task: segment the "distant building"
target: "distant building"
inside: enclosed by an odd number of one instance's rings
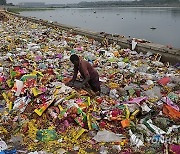
[[[18,4],[19,6],[20,7],[24,7],[29,8],[33,7],[34,8],[45,7],[45,3],[43,2],[23,2]]]

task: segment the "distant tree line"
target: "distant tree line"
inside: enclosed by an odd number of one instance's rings
[[[0,0],[0,5],[6,5],[6,0]]]
[[[78,6],[76,7],[101,7],[122,6],[160,6],[163,5],[161,6],[166,6],[170,5],[168,6],[175,4],[173,5],[177,4],[180,5],[180,1],[178,0],[143,0],[137,1],[139,0],[129,1],[124,1],[118,0],[120,1],[103,1],[89,2],[83,1],[77,4],[74,4]],[[70,6],[71,7],[74,5]]]
[[[178,3],[180,1],[178,0],[140,0],[141,2],[148,3]]]

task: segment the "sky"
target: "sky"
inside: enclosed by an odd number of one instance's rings
[[[83,1],[89,1],[87,2],[94,1],[116,1],[114,0],[7,0],[7,3],[10,3],[17,4],[21,2],[45,2],[47,4],[62,4],[73,3],[77,3]],[[133,1],[131,0],[121,0],[124,1]]]

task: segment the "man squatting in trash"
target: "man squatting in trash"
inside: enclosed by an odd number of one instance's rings
[[[74,73],[73,77],[69,83],[67,84],[74,87],[74,83],[76,80],[78,72],[79,71],[83,79],[82,83],[78,86],[78,88],[82,88],[82,87],[87,85],[87,83],[88,83],[93,91],[98,94],[100,93],[100,86],[99,75],[98,73],[88,61],[84,60],[77,55],[76,54],[72,54],[74,55],[71,55],[70,60],[74,65]]]

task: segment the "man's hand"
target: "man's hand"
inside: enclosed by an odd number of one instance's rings
[[[84,85],[83,84],[80,84],[76,85],[76,88],[80,88],[79,89],[83,88]]]
[[[66,83],[66,85],[72,87],[70,86],[74,86],[74,82],[72,81],[68,81],[70,82]]]

